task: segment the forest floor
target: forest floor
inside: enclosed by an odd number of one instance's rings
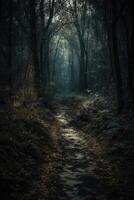
[[[105,192],[103,185],[100,181],[96,174],[97,164],[96,159],[91,151],[90,147],[88,143],[84,138],[80,131],[75,129],[73,126],[70,126],[69,121],[70,119],[68,115],[69,108],[64,106],[60,106],[57,117],[58,121],[59,119],[61,130],[60,130],[62,137],[62,144],[61,142],[62,148],[62,152],[63,158],[61,171],[59,175],[58,186],[59,184],[60,191],[58,191],[57,198],[59,200],[104,200],[106,199]]]
[[[32,102],[27,102],[26,105],[21,105],[23,106],[8,108],[10,107],[1,107],[0,110],[0,200],[37,200],[41,199],[43,200],[52,199],[52,194],[55,195],[55,184],[60,168],[60,155],[59,142],[60,144],[59,128],[58,123],[56,119],[52,110],[42,103]]]
[[[134,200],[134,170],[133,166],[134,162],[134,117],[133,113],[117,114],[110,100],[98,95],[94,95],[89,97],[74,97],[63,100],[54,104],[53,108],[41,103],[34,102],[18,108],[0,108],[0,186],[0,199],[5,200],[83,200]]]
[[[63,142],[63,151],[65,160],[61,179],[63,183],[63,190],[70,195],[69,199],[83,199],[81,200],[90,199],[125,200],[133,200],[134,198],[134,159],[134,114],[131,112],[118,114],[110,100],[98,95],[94,95],[89,98],[75,98],[67,102],[63,102],[67,107],[64,113],[63,118],[67,119],[68,123],[62,128]],[[75,196],[71,197],[73,189]],[[66,121],[63,120],[63,126]],[[71,187],[68,186],[68,190],[66,185],[70,185]],[[77,186],[73,188],[73,184]]]

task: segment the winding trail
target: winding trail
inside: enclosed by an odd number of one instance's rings
[[[106,200],[104,189],[99,180],[97,177],[95,172],[97,167],[97,163],[92,153],[91,152],[88,144],[79,132],[72,127],[70,127],[69,121],[67,113],[68,108],[63,106],[64,107],[61,106],[57,116],[58,121],[59,120],[61,128],[62,140],[63,162],[63,166],[60,174],[59,181],[59,191],[58,200]]]

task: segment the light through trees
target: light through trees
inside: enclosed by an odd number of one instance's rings
[[[133,28],[133,8],[131,0],[122,2],[113,0],[108,1],[98,0],[93,1],[83,0],[65,0],[67,1],[57,0],[7,0],[6,3],[2,0],[0,4],[0,25],[1,29],[0,38],[0,59],[1,67],[0,72],[2,93],[4,93],[6,88],[10,101],[14,95],[23,91],[23,96],[27,96],[27,93],[34,94],[38,97],[46,97],[51,96],[51,98],[60,93],[65,94],[70,93],[85,95],[90,92],[100,92],[106,95],[112,90],[117,103],[117,107],[122,110],[124,106],[130,105],[132,108],[134,104],[133,61]]]

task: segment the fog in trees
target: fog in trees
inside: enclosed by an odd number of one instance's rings
[[[134,199],[132,192],[134,188],[131,179],[134,175],[131,158],[134,156],[134,134],[134,119],[134,27],[133,12],[134,8],[132,0],[12,0],[0,0],[0,121],[1,130],[0,137],[0,157],[2,165],[0,167],[0,185],[2,192],[0,190],[0,197],[4,197],[3,199],[17,200],[24,199],[44,199],[55,200],[54,196],[57,195],[57,200],[76,199],[86,200],[91,196],[91,199],[112,199],[130,200]],[[28,191],[24,198],[21,197],[26,188]],[[55,187],[61,185],[61,192]],[[93,170],[89,170],[90,163]],[[68,186],[71,181],[70,190]],[[90,151],[95,155],[91,156]],[[105,194],[100,197],[100,193]],[[54,191],[53,195],[50,191]],[[92,195],[88,194],[92,191]]]

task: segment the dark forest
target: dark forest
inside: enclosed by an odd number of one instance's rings
[[[0,200],[134,200],[134,17],[134,5],[132,0],[0,0]]]

